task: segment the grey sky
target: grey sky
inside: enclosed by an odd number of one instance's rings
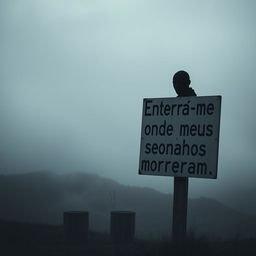
[[[1,122],[0,133],[1,173],[8,173],[40,170],[69,171],[84,171],[94,172],[130,185],[149,185],[162,191],[169,192],[172,188],[172,178],[141,176],[137,174],[139,153],[142,101],[143,97],[161,97],[176,96],[171,86],[171,78],[176,71],[183,69],[190,73],[193,87],[198,95],[223,95],[218,180],[191,179],[190,191],[192,196],[207,195],[223,188],[232,187],[240,182],[246,186],[256,177],[254,173],[256,161],[255,146],[255,98],[256,74],[255,69],[256,49],[255,15],[256,2],[252,0],[231,1],[223,0],[208,1],[134,0],[68,0],[25,0],[8,1],[0,0],[0,48],[1,54],[0,65],[1,89],[0,112]]]

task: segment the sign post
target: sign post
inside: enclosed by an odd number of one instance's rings
[[[186,177],[174,177],[173,209],[172,230],[172,235],[173,241],[174,243],[179,245],[184,241],[186,237],[187,215],[188,192],[188,178]]]
[[[173,240],[176,242],[182,242],[186,235],[187,202],[188,194],[188,177],[217,179],[217,173],[218,154],[219,138],[219,132],[221,101],[221,96],[211,96],[195,97],[194,96],[167,98],[146,98],[143,102],[143,111],[141,133],[141,138],[139,168],[139,174],[143,175],[174,176],[173,226]]]

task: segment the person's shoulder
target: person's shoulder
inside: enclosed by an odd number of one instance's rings
[[[189,88],[188,92],[189,96],[197,96],[195,92],[192,88],[189,87],[188,90]]]
[[[193,96],[197,96],[194,90],[190,87],[186,88],[186,89],[182,91],[182,93],[177,96],[179,97],[186,97]]]

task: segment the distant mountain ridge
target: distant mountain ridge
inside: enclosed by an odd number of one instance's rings
[[[72,210],[86,210],[90,212],[90,226],[92,230],[108,232],[109,228],[110,212],[113,210],[130,210],[136,212],[136,231],[138,236],[158,237],[170,235],[172,215],[172,195],[162,193],[150,188],[145,188],[122,185],[110,179],[103,178],[93,174],[82,173],[57,174],[50,172],[33,172],[33,173],[6,175],[0,175],[0,218],[6,220],[12,220],[30,222],[56,224],[61,224],[63,211]],[[237,236],[246,237],[256,236],[256,216],[243,213],[229,208],[215,200],[206,198],[189,199],[188,220],[188,230],[192,230],[199,235],[205,234],[220,237],[233,237]]]

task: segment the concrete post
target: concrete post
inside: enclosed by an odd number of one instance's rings
[[[111,232],[111,238],[116,242],[128,242],[133,240],[134,239],[135,231],[135,217],[136,213],[135,212],[127,211],[112,211],[111,214],[111,229],[110,234]]]
[[[88,237],[89,227],[89,212],[83,211],[66,211],[68,212],[64,212],[63,217],[64,228],[66,241],[68,244],[75,245],[82,244],[87,241]]]

